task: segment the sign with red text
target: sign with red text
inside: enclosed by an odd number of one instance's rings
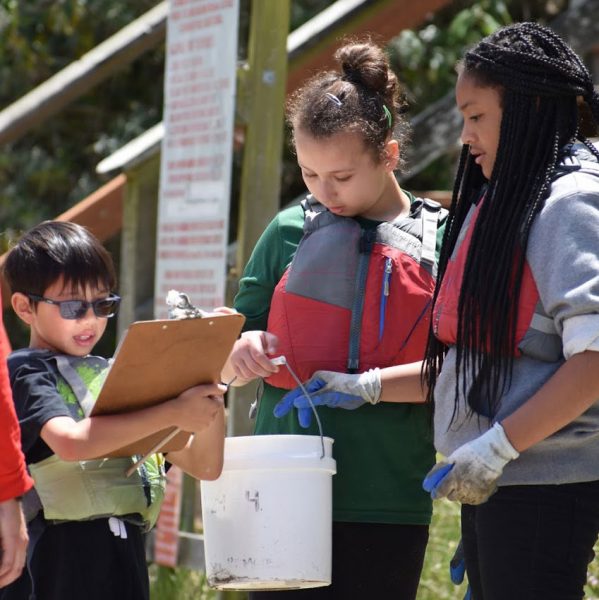
[[[177,467],[173,465],[169,470],[167,476],[167,484],[164,499],[156,526],[154,545],[154,562],[161,565],[171,567],[177,567],[179,535],[179,527],[181,500],[181,492],[183,476],[182,471]]]
[[[193,304],[205,310],[224,304],[234,118],[238,25],[238,0],[170,0],[167,32],[164,117],[165,135],[162,143],[158,221],[154,313],[156,318],[167,318],[165,298],[169,290],[174,289],[188,294]]]

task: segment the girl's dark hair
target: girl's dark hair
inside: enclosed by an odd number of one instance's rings
[[[27,231],[8,253],[4,266],[4,273],[12,293],[18,292],[26,294],[44,295],[46,289],[62,277],[64,282],[65,288],[71,286],[75,289],[82,289],[89,285],[103,287],[109,290],[114,290],[116,286],[116,276],[111,256],[103,246],[86,228],[70,222],[46,221]]]
[[[383,49],[369,40],[361,41],[350,41],[336,51],[334,57],[341,67],[339,72],[327,71],[317,74],[292,95],[287,105],[287,120],[293,132],[299,129],[317,138],[326,138],[341,132],[355,132],[361,135],[365,144],[377,161],[382,160],[385,143],[392,134],[402,142],[407,136],[407,124],[401,115],[404,105],[397,77],[390,68],[388,59]]]
[[[595,121],[599,124],[599,97],[594,90],[592,78],[581,60],[569,46],[549,28],[533,23],[520,23],[504,27],[484,39],[468,52],[460,66],[463,75],[472,78],[477,85],[494,87],[500,92],[503,112],[496,161],[486,189],[480,167],[475,164],[467,146],[462,149],[440,260],[437,293],[467,214],[484,189],[485,198],[474,228],[459,298],[456,349],[456,388],[454,417],[460,392],[465,393],[468,379],[472,383],[467,398],[470,409],[477,413],[491,416],[496,413],[502,392],[511,381],[520,291],[531,224],[548,195],[552,176],[565,146],[578,138],[599,159],[598,150],[579,133],[577,97],[582,97],[589,107]],[[428,396],[432,402],[435,383],[447,348],[430,333],[426,355],[424,377],[429,387]]]

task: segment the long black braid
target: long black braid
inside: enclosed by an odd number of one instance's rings
[[[534,23],[520,23],[505,27],[484,39],[467,53],[460,68],[479,85],[494,87],[500,92],[503,112],[498,150],[490,181],[486,185],[480,167],[475,164],[467,145],[462,149],[440,261],[436,299],[450,257],[455,247],[463,223],[474,202],[485,194],[473,232],[459,298],[456,349],[456,391],[454,413],[457,409],[459,395],[465,393],[471,381],[467,399],[471,411],[490,416],[496,413],[502,393],[511,379],[520,293],[529,234],[534,219],[548,195],[552,177],[563,148],[578,138],[599,160],[599,152],[578,130],[577,97],[582,97],[590,108],[595,122],[599,124],[599,95],[595,92],[591,76],[581,60],[567,44],[550,29]],[[434,387],[447,349],[431,332],[426,354],[424,378],[429,387],[428,400],[433,401]]]

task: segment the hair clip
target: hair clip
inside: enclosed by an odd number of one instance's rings
[[[387,120],[389,130],[390,128],[391,130],[393,120],[392,115],[389,109],[386,105],[387,104],[383,104],[383,110]]]
[[[337,96],[329,92],[327,92],[326,91],[325,96],[331,100],[339,107],[341,107],[343,103],[342,102]]]

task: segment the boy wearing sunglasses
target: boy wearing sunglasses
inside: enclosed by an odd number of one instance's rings
[[[128,478],[124,474],[135,458],[102,458],[112,451],[172,425],[197,433],[183,450],[169,453],[168,460],[197,478],[214,479],[221,473],[224,441],[223,385],[199,385],[160,405],[120,415],[88,417],[108,367],[108,360],[90,354],[106,329],[107,319],[117,314],[120,298],[114,293],[116,278],[110,254],[85,228],[71,223],[48,221],[29,230],[9,252],[3,269],[12,293],[12,306],[16,313],[30,328],[30,347],[12,353],[8,360],[11,382],[27,465],[35,481],[35,490],[24,498],[30,539],[26,574],[0,593],[2,600],[26,599],[61,600],[148,600],[149,590],[143,535],[155,522],[162,501],[165,481],[163,456],[155,455]]]

